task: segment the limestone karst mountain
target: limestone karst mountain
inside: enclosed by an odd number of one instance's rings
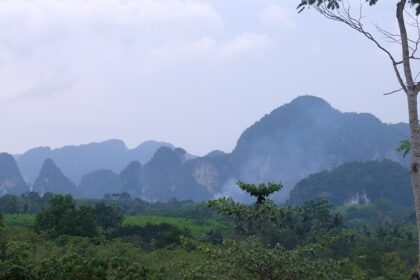
[[[22,176],[14,158],[10,155],[6,153],[0,153],[0,195],[11,194],[21,194],[29,190],[29,186],[25,182]]]
[[[153,201],[158,200],[167,200],[172,198],[202,200],[210,198],[211,194],[204,188],[197,184],[190,169],[188,168],[187,163],[194,160],[187,160],[185,150],[178,148],[174,150],[166,147],[161,147],[156,153],[152,159],[144,166],[142,182],[142,192],[145,199]]]
[[[300,205],[309,200],[325,199],[335,205],[339,206],[355,204],[368,204],[377,201],[381,199],[385,199],[395,205],[402,207],[412,206],[414,201],[412,196],[412,192],[408,170],[398,163],[387,160],[381,161],[359,162],[346,163],[330,171],[325,171],[314,174],[298,182],[291,192],[287,203],[294,205]]]
[[[140,197],[144,194],[142,194],[143,189],[142,184],[142,179],[143,171],[141,163],[137,161],[134,161],[129,163],[127,167],[120,173],[121,191],[124,192],[129,193],[131,196],[136,197]]]
[[[147,141],[132,149],[128,149],[123,141],[114,139],[97,143],[93,143],[75,146],[66,146],[61,148],[53,149],[46,147],[41,147],[32,149],[17,157],[17,161],[23,175],[27,182],[33,183],[37,176],[45,159],[49,158],[53,160],[70,179],[78,184],[83,175],[101,169],[108,169],[118,173],[131,161],[137,160],[143,164],[150,160],[158,148],[165,146],[174,148],[171,144],[163,142],[151,141]]]
[[[33,186],[33,191],[37,192],[42,195],[43,194],[49,192],[57,194],[66,194],[79,195],[75,184],[66,177],[63,173],[56,165],[52,159],[46,159],[43,164],[39,174]]]
[[[282,200],[286,199],[288,193],[295,183],[311,174],[336,167],[346,162],[388,159],[405,164],[405,160],[395,150],[401,140],[406,139],[408,132],[408,124],[385,124],[373,115],[365,113],[343,113],[335,109],[323,99],[311,96],[301,96],[291,102],[276,109],[244,131],[231,155],[232,176],[237,179],[253,182],[281,181],[286,187],[280,194]]]
[[[97,197],[108,191],[121,191],[149,200],[166,200],[171,198],[200,200],[222,195],[233,196],[241,199],[241,195],[234,183],[241,180],[253,183],[266,182],[282,182],[285,187],[274,199],[278,201],[285,201],[290,191],[297,182],[311,174],[333,169],[347,162],[364,162],[374,160],[388,159],[406,165],[406,160],[395,149],[401,140],[406,139],[408,134],[408,124],[386,124],[371,114],[363,113],[344,113],[335,109],[323,99],[312,96],[301,96],[269,113],[245,130],[239,138],[233,151],[229,153],[214,151],[202,157],[192,157],[186,151],[161,142],[147,142],[132,150],[128,149],[122,141],[115,140],[78,146],[70,146],[59,149],[40,148],[31,150],[17,158],[25,178],[32,178],[39,168],[41,159],[50,156],[58,164],[65,174],[77,183],[84,175],[101,170],[110,171],[88,175],[90,187],[85,187],[88,181],[82,180],[83,193]]]
[[[102,169],[90,173],[83,176],[80,184],[78,189],[83,197],[94,198],[103,198],[107,194],[117,193],[121,193],[122,189],[121,188],[121,184],[119,176],[114,172],[110,170]]]

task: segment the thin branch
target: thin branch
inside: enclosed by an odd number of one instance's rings
[[[414,80],[416,82],[418,77],[420,76],[420,72],[418,72],[415,77]]]
[[[408,38],[408,42],[414,44],[414,47],[409,46],[410,50],[412,51],[409,57],[411,59],[420,59],[416,57],[415,56],[415,55],[419,48],[420,40],[420,27],[419,20],[418,16],[415,16],[409,12],[405,9],[404,12],[411,20],[411,22],[407,22],[407,24],[416,29],[417,33],[417,39],[415,40]]]
[[[398,88],[400,89],[395,90],[385,93],[382,94],[384,95],[389,95],[405,90],[402,88]]]
[[[378,25],[379,24],[373,23],[374,26],[379,33],[380,33],[391,42],[394,43],[401,44],[401,36],[398,34],[394,34],[386,30],[385,30]]]
[[[381,50],[388,56],[391,61],[396,75],[400,85],[403,90],[407,93],[407,88],[398,69],[398,65],[403,62],[397,62],[391,53],[383,46],[379,42],[371,33],[365,30],[361,21],[362,17],[362,10],[360,7],[359,17],[357,18],[353,17],[350,12],[350,6],[347,2],[347,6],[343,0],[343,4],[340,9],[337,9],[333,11],[327,8],[325,3],[320,5],[314,5],[313,7],[322,15],[328,19],[343,23],[362,34],[371,41]]]

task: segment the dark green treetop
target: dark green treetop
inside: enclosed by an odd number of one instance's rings
[[[122,224],[123,220],[123,214],[121,209],[113,205],[108,205],[102,202],[97,204],[96,203],[94,210],[96,218],[96,220],[98,224],[102,229],[106,231],[115,228],[119,227]]]
[[[69,195],[55,195],[50,201],[50,206],[44,209],[36,216],[35,229],[38,231],[45,231],[55,238],[61,235],[67,235],[93,237],[97,235],[97,228],[94,209],[90,206],[84,205],[77,209],[73,198]]]
[[[257,199],[256,203],[257,205],[261,204],[266,200],[268,196],[276,192],[281,190],[283,186],[280,184],[270,183],[264,184],[266,183],[260,184],[248,184],[241,181],[237,183],[240,188],[250,194],[252,197],[256,197]]]

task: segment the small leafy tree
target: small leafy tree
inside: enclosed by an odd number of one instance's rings
[[[233,220],[235,224],[235,228],[237,232],[246,236],[256,235],[263,239],[265,238],[267,232],[273,229],[277,225],[290,209],[286,208],[278,208],[268,197],[275,192],[281,189],[283,185],[274,183],[264,184],[247,184],[243,182],[238,182],[238,186],[243,190],[250,194],[257,201],[252,205],[245,205],[234,201],[230,198],[222,198],[215,200],[210,200],[208,203],[210,207],[214,209],[219,213],[227,216]]]
[[[238,181],[238,186],[243,190],[248,193],[253,197],[257,198],[256,204],[259,205],[266,201],[267,198],[272,194],[276,192],[281,190],[283,186],[280,184],[271,183],[265,184],[248,184],[241,181]]]
[[[228,240],[224,242],[222,247],[217,247],[207,244],[184,240],[186,245],[208,256],[207,261],[201,264],[187,265],[181,276],[185,279],[273,279],[295,280],[346,279],[339,272],[340,261],[315,257],[315,252],[323,248],[321,242],[298,247],[292,250],[287,250],[278,243],[267,242],[266,238],[268,233],[279,228],[281,221],[294,210],[290,208],[280,208],[268,199],[269,195],[281,189],[281,184],[247,184],[239,181],[238,186],[257,200],[253,205],[244,205],[236,202],[229,198],[223,198],[209,201],[209,206],[213,208],[218,212],[233,219],[238,229],[242,230],[242,234],[248,235],[245,239],[233,240]]]
[[[84,236],[91,237],[97,235],[97,229],[95,216],[93,208],[89,206],[81,206],[78,210],[73,199],[70,195],[62,196],[64,195],[55,195],[50,201],[50,206],[43,210],[36,216],[35,229],[38,231],[47,231],[51,236],[56,237],[60,235],[65,235]]]

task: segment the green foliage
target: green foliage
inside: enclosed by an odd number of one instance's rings
[[[186,237],[190,237],[191,235],[188,231],[180,229],[179,227],[169,224],[163,223],[161,224],[147,224],[143,226],[129,225],[123,226],[110,232],[108,237],[113,238],[126,238],[137,241],[141,243],[143,248],[149,250],[153,250],[166,247],[172,245],[180,245],[180,239],[182,236]]]
[[[253,197],[257,197],[257,201],[256,204],[261,204],[266,200],[268,196],[276,192],[281,190],[282,186],[281,184],[267,183],[269,184],[248,184],[241,181],[239,181],[238,184],[239,188],[240,188],[248,193]]]
[[[299,241],[295,244],[303,244],[319,242],[329,236],[334,236],[343,228],[343,218],[341,214],[333,212],[333,206],[324,200],[320,200],[316,201],[308,201],[301,207],[296,209],[285,219],[281,225],[285,233],[292,233]],[[290,246],[291,241],[287,239],[284,246]]]
[[[165,279],[162,272],[149,268],[140,263],[142,252],[126,243],[103,243],[98,246],[90,240],[77,237],[65,237],[54,242],[37,239],[31,241],[31,246],[29,243],[20,241],[9,241],[2,247],[0,247],[0,280],[19,280],[23,279],[40,280],[54,280],[58,279],[67,280],[79,279],[84,280],[91,280],[95,279],[99,280],[106,279],[112,280],[119,279]],[[7,239],[12,239],[9,235]]]
[[[4,227],[4,218],[3,214],[0,213],[0,228],[3,227]]]
[[[186,243],[191,247],[204,253],[208,256],[208,261],[186,269],[183,276],[184,279],[236,279],[240,280],[253,279],[273,279],[292,280],[301,279],[309,280],[336,279],[334,280],[346,279],[343,275],[338,272],[342,262],[336,261],[329,259],[325,260],[311,257],[321,247],[314,245],[302,247],[295,250],[286,250],[278,244],[273,249],[267,249],[259,239],[253,236],[242,241],[229,241],[225,243],[226,249],[222,249],[196,243]]]
[[[297,183],[291,192],[288,203],[292,205],[302,205],[305,201],[321,199],[327,200],[335,205],[340,206],[350,203],[353,199],[353,203],[366,204],[380,200],[385,199],[391,202],[393,206],[409,207],[413,205],[413,200],[410,180],[407,169],[395,162],[387,160],[375,161],[346,163],[332,170],[313,174]]]
[[[6,195],[5,195],[0,198],[0,212],[3,213],[9,213],[13,214],[18,213],[22,210],[20,210],[21,206],[20,202],[17,196],[10,194]]]
[[[56,195],[51,199],[49,208],[44,209],[38,214],[36,216],[35,229],[38,231],[46,231],[52,236],[56,237],[62,235],[86,236],[91,237],[97,235],[97,229],[94,210],[91,206],[82,205],[78,210],[73,199],[70,195],[62,196],[64,195]]]
[[[221,198],[217,200],[212,200],[208,202],[210,207],[214,208],[217,212],[222,214],[231,219],[235,226],[235,233],[239,235],[246,236],[256,235],[263,239],[269,236],[269,232],[273,232],[290,209],[286,208],[277,208],[271,201],[267,200],[260,204],[253,206],[245,205],[235,202],[230,198]],[[266,242],[270,242],[270,240],[266,240]]]
[[[36,271],[37,279],[53,280],[57,279],[70,280],[74,279],[89,280],[116,279],[130,280],[131,279],[147,279],[150,274],[150,270],[136,263],[133,263],[128,259],[124,257],[114,257],[109,259],[80,257],[82,256],[76,254],[58,258],[52,258],[43,260]]]
[[[240,182],[239,186],[257,199],[255,205],[245,205],[235,202],[229,198],[225,198],[209,201],[209,206],[213,208],[218,212],[232,218],[238,231],[248,237],[243,240],[234,240],[226,241],[223,247],[215,247],[204,244],[194,243],[186,244],[208,255],[208,260],[200,265],[187,266],[184,278],[189,279],[296,279],[346,279],[337,269],[341,263],[328,258],[319,258],[314,255],[315,251],[323,248],[320,243],[316,244],[307,244],[287,250],[278,242],[283,231],[282,225],[287,225],[287,221],[298,220],[295,216],[299,216],[304,229],[311,232],[317,232],[329,226],[332,222],[329,217],[331,205],[321,202],[317,202],[307,205],[305,209],[280,208],[265,198],[276,190],[280,190],[281,186],[273,184],[265,185],[250,185]]]
[[[367,205],[356,205],[341,207],[337,209],[342,215],[346,221],[347,227],[358,228],[363,226],[376,227],[394,224],[415,224],[415,210],[411,208],[396,207],[386,200],[379,200]]]
[[[36,216],[32,214],[8,214],[4,215],[4,223],[6,226],[13,227],[29,227],[34,226],[35,222]]]
[[[281,184],[275,184],[271,183],[267,184],[247,184],[240,181],[237,185],[253,197],[257,199],[254,206],[244,205],[236,202],[229,198],[222,198],[215,200],[209,200],[208,203],[209,207],[215,209],[215,211],[232,219],[235,224],[235,229],[237,233],[247,236],[256,235],[264,239],[268,232],[272,230],[275,226],[279,224],[281,220],[287,213],[289,209],[276,207],[273,202],[267,199],[268,196],[282,188]]]
[[[88,206],[98,204],[97,200],[74,201],[71,197],[48,197],[50,205],[39,213],[46,217],[62,215],[56,228],[34,231],[32,225],[37,216],[26,214],[5,214],[5,227],[0,228],[0,280],[19,279],[110,279],[299,279],[405,280],[417,263],[417,235],[413,210],[397,208],[388,202],[379,200],[367,205],[336,207],[324,200],[310,201],[298,207],[279,207],[266,198],[261,204],[244,205],[226,198],[211,201],[207,210],[202,203],[182,202],[174,200],[163,203],[148,203],[125,198],[115,198],[105,201],[105,214],[114,203],[124,211],[142,212],[150,215],[132,215],[124,217],[123,225],[104,231],[98,231],[94,237],[82,237],[59,232],[68,232],[82,224],[91,224],[97,218],[95,208]],[[72,231],[80,235],[91,230],[81,228]],[[17,197],[20,205],[22,197]],[[143,207],[134,211],[138,205]]]
[[[396,149],[397,152],[402,152],[404,157],[405,157],[409,154],[411,147],[410,141],[408,140],[404,140],[400,141],[400,144]]]
[[[28,268],[27,269],[28,264],[26,260],[29,256],[30,252],[30,248],[29,243],[17,241],[4,243],[1,249],[0,248],[1,253],[0,264],[0,279],[3,280],[32,280],[33,278]]]
[[[94,210],[97,223],[103,230],[107,231],[111,229],[119,227],[122,223],[124,218],[121,209],[120,209],[113,205],[108,205],[102,202],[95,205],[95,209]]]
[[[198,222],[192,219],[171,217],[153,216],[139,215],[134,216],[126,216],[123,223],[125,225],[133,225],[144,226],[147,224],[152,224],[156,225],[163,224],[168,224],[176,226],[183,230],[190,232],[194,238],[199,239],[205,238],[206,234],[211,231],[217,231],[222,232],[226,234],[231,231],[232,226],[225,222],[218,220],[213,219],[209,219],[203,222]]]

